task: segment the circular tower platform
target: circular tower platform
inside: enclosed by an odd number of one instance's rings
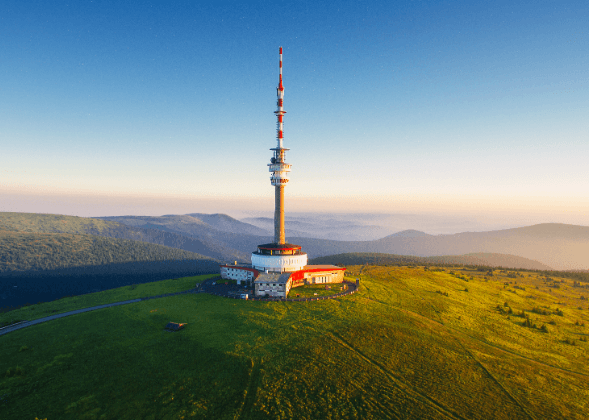
[[[281,244],[272,243],[268,244],[258,245],[257,251],[252,253],[251,262],[252,260],[252,267],[260,271],[277,272],[292,272],[300,270],[307,265],[308,259],[307,254],[301,251],[301,246],[287,243]]]

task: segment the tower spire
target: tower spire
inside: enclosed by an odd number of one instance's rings
[[[274,152],[269,165],[269,170],[272,174],[270,179],[272,184],[275,188],[275,204],[274,227],[274,244],[285,244],[284,209],[284,186],[289,182],[288,174],[291,170],[291,165],[285,162],[285,153],[290,149],[284,148],[283,118],[286,113],[283,108],[284,90],[282,76],[282,47],[279,48],[279,83],[277,89],[277,110],[274,112],[277,117],[277,147],[270,150]]]

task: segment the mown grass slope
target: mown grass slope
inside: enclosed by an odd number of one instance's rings
[[[393,418],[428,419],[585,419],[589,392],[588,344],[580,339],[587,336],[589,289],[570,280],[544,277],[534,273],[496,272],[491,276],[465,269],[437,270],[421,268],[358,266],[349,268],[350,279],[361,277],[360,292],[343,298],[309,303],[268,302],[233,300],[201,294],[182,295],[90,312],[20,330],[0,337],[0,417],[14,419],[171,419],[194,418],[229,419],[374,419]],[[167,321],[186,322],[186,329],[176,333],[162,331]],[[546,323],[548,332],[540,330]]]

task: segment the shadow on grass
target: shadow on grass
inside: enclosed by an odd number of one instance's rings
[[[68,296],[75,296],[119,287],[134,284],[140,284],[172,278],[219,272],[218,262],[207,260],[192,260],[184,261],[172,260],[174,261],[134,262],[39,271],[32,270],[28,271],[4,273],[0,274],[0,312],[5,312],[25,305],[50,301]]]
[[[119,312],[103,312],[86,316],[84,322],[71,318],[64,323],[66,329],[77,336],[76,342],[35,337],[31,334],[21,339],[29,344],[30,350],[17,353],[7,344],[3,352],[16,354],[8,369],[15,372],[17,365],[24,372],[17,378],[0,378],[0,385],[6,385],[8,393],[0,403],[1,418],[56,418],[65,419],[98,418],[112,419],[129,418],[180,418],[193,416],[197,418],[219,418],[220,413],[231,417],[243,408],[244,392],[250,384],[251,367],[249,358],[229,354],[202,344],[190,330],[198,328],[195,323],[184,330],[172,333],[162,330],[169,317],[156,315],[139,323],[121,322],[126,318]],[[56,332],[64,329],[56,326],[46,330]],[[87,323],[90,319],[93,326],[90,332]],[[59,381],[54,378],[68,378]]]

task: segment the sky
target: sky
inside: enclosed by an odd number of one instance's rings
[[[586,170],[589,153],[589,2],[583,1],[213,1],[3,1],[0,7],[0,211],[56,213],[84,216],[176,214],[194,212],[223,212],[236,216],[273,211],[273,191],[267,166],[276,142],[276,88],[278,80],[278,47],[283,46],[285,129],[286,160],[294,166],[286,193],[286,211],[360,212],[463,215],[507,225],[553,222],[589,225],[589,177]]]

